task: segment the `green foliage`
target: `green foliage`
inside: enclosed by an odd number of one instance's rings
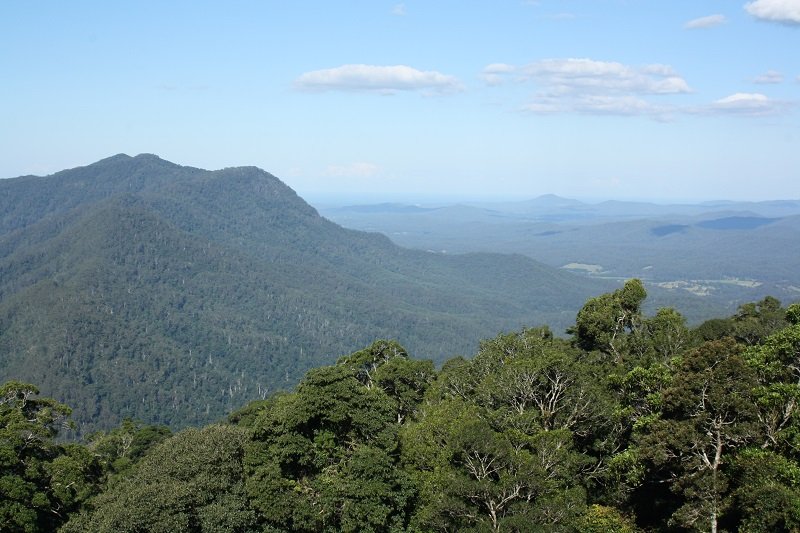
[[[248,433],[234,426],[212,425],[199,430],[188,429],[155,446],[132,470],[129,476],[112,486],[93,501],[92,509],[72,518],[61,531],[67,532],[146,531],[180,532],[197,531],[251,531],[256,523],[256,514],[249,506],[244,491],[244,473],[242,461]]]
[[[420,489],[419,504],[412,523],[422,530],[458,530],[472,528],[500,531],[508,524],[523,522],[561,527],[582,504],[580,491],[571,490],[569,477],[574,459],[570,450],[569,435],[562,432],[540,433],[530,438],[496,430],[482,417],[479,409],[458,399],[447,400],[428,412],[424,420],[409,427],[403,438],[405,462],[414,475],[415,483]],[[568,505],[561,507],[560,497],[568,497]]]
[[[800,443],[800,414],[797,407],[800,400],[800,323],[795,322],[765,338],[761,344],[747,349],[745,356],[748,362],[758,375],[759,385],[754,391],[758,408],[759,418],[765,438],[764,445],[773,447],[779,450],[793,449],[797,450]],[[797,306],[789,307],[790,321]]]
[[[333,363],[337,357],[378,338],[398,339],[412,351],[441,361],[455,353],[472,353],[480,338],[527,323],[554,323],[563,327],[588,294],[607,284],[579,278],[523,257],[480,254],[455,256],[400,249],[383,236],[346,230],[325,219],[276,178],[256,168],[235,168],[212,172],[175,165],[152,156],[119,156],[48,177],[1,180],[0,187],[0,381],[12,379],[37,383],[44,393],[72,406],[79,437],[118,426],[126,417],[175,429],[217,421],[244,404],[293,387],[308,369]],[[409,416],[407,407],[398,406],[398,416]]]
[[[119,474],[125,472],[142,457],[150,448],[168,438],[172,434],[167,427],[146,425],[130,419],[124,419],[120,425],[108,432],[99,432],[88,437],[88,447],[94,456],[100,463],[107,474]]]
[[[66,515],[85,499],[91,491],[83,479],[84,475],[90,468],[90,461],[81,449],[70,448],[67,454],[60,457],[61,450],[54,440],[60,428],[66,425],[70,411],[68,407],[51,399],[38,397],[38,388],[32,385],[18,382],[8,382],[0,387],[0,531],[29,532],[52,530],[66,519]]]
[[[800,528],[800,421],[796,407],[800,401],[800,307],[789,306],[784,325],[750,345],[730,335],[692,347],[682,316],[670,308],[647,317],[632,311],[644,295],[634,289],[606,295],[624,302],[631,318],[617,347],[625,357],[618,361],[600,348],[587,352],[577,343],[558,338],[546,327],[503,333],[482,342],[473,359],[452,358],[437,373],[431,361],[413,360],[397,341],[378,340],[332,365],[309,370],[293,392],[280,392],[251,403],[230,415],[230,422],[171,434],[168,428],[125,419],[115,428],[88,436],[85,444],[56,442],[59,429],[68,426],[69,407],[38,395],[35,386],[11,381],[0,388],[0,530],[17,532],[154,531],[523,531],[572,533],[658,531],[793,531]],[[760,317],[779,308],[768,301],[755,307]]]
[[[757,448],[751,448],[743,451],[734,459],[731,476],[737,487],[733,493],[733,507],[738,515],[739,531],[745,532],[762,533],[777,531],[797,531],[800,527],[800,466],[797,461],[769,450]]]
[[[755,345],[768,336],[787,325],[785,318],[786,314],[779,301],[773,297],[768,296],[759,302],[743,304],[739,309],[738,313],[733,317],[733,334],[741,342],[748,345]]]
[[[630,519],[624,516],[616,509],[596,504],[588,507],[577,528],[579,533],[636,533],[637,529]]]
[[[740,355],[741,349],[731,339],[706,343],[685,356],[670,385],[663,393],[663,410],[661,418],[649,424],[639,440],[642,455],[652,466],[657,477],[668,479],[673,490],[682,497],[681,505],[672,514],[671,520],[676,524],[701,530],[716,530],[720,518],[727,510],[730,487],[726,466],[735,451],[758,439],[757,418],[752,392],[756,384],[756,375]]]
[[[632,279],[627,281],[621,289],[589,299],[577,315],[575,326],[569,331],[574,335],[574,339],[577,346],[584,350],[590,351],[597,350],[611,356],[617,361],[621,361],[628,353],[628,335],[639,327],[641,322],[641,305],[646,297],[646,292],[640,280]]]
[[[395,343],[379,341],[368,348],[341,359],[337,365],[309,371],[295,393],[277,396],[267,402],[253,424],[254,442],[248,453],[249,474],[247,488],[252,505],[259,511],[267,525],[280,529],[330,531],[381,531],[400,528],[406,523],[407,507],[413,492],[407,476],[398,469],[397,434],[400,405],[412,413],[416,406],[414,396],[421,397],[423,390],[409,393],[400,384],[407,376],[410,383],[416,383],[416,367],[400,368],[395,361],[406,360],[405,350]],[[403,392],[392,397],[384,391],[384,387],[392,393]],[[395,369],[385,374],[383,367]]]
[[[719,340],[725,337],[733,336],[735,327],[733,319],[728,318],[714,318],[705,321],[694,329],[692,333],[701,342]]]
[[[547,328],[538,328],[499,336],[481,343],[480,351],[472,361],[452,360],[446,364],[428,394],[430,404],[414,422],[404,426],[402,434],[403,459],[420,489],[419,503],[412,524],[423,530],[465,529],[558,531],[571,529],[585,506],[587,485],[578,481],[580,472],[592,466],[613,430],[603,412],[611,400],[595,377],[598,367],[581,359],[582,354],[565,341],[554,338]]]
[[[786,311],[785,318],[790,325],[796,325],[800,324],[800,304],[793,304],[788,307]]]
[[[643,319],[640,326],[635,332],[631,341],[632,349],[638,356],[641,362],[651,360],[666,362],[679,355],[691,345],[691,335],[686,325],[686,319],[678,312],[671,308],[660,308],[655,316]]]

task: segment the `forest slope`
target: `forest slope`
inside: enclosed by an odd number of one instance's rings
[[[608,287],[607,282],[579,278],[518,255],[471,254],[456,256],[401,249],[380,235],[344,229],[322,217],[276,177],[252,167],[208,171],[175,165],[151,155],[118,156],[46,177],[23,177],[0,182],[0,378],[39,383],[43,392],[73,406],[79,427],[88,431],[100,419],[105,427],[127,416],[177,427],[216,420],[231,408],[275,390],[292,386],[308,369],[331,361],[376,337],[395,338],[413,350],[440,362],[455,353],[471,353],[479,339],[496,331],[546,323],[562,329],[572,321],[582,301]]]

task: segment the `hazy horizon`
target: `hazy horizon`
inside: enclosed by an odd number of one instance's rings
[[[656,197],[620,196],[596,197],[581,195],[564,195],[551,192],[544,192],[527,195],[498,192],[480,195],[454,192],[437,194],[424,191],[393,191],[373,192],[367,191],[333,192],[296,189],[280,175],[275,176],[288,185],[302,198],[310,204],[322,207],[343,207],[351,205],[400,204],[431,207],[465,203],[523,202],[535,200],[544,197],[552,196],[567,200],[575,200],[588,204],[597,204],[610,201],[650,203],[658,205],[692,205],[722,203],[800,201],[800,196],[790,198],[736,199],[721,197],[694,198],[690,197]],[[15,176],[0,176],[0,180],[24,177],[46,177],[61,171],[91,165],[97,161],[91,161],[74,167],[59,169],[47,174],[30,174]],[[190,166],[177,161],[169,161],[182,166]],[[165,159],[158,154],[146,154]],[[120,153],[114,155],[126,155],[133,157],[129,154]],[[269,169],[261,168],[274,175]],[[236,166],[254,166],[244,164]]]

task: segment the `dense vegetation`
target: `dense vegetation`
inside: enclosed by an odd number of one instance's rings
[[[59,443],[56,432],[69,420],[69,407],[38,396],[35,386],[12,381],[0,388],[0,530],[5,531],[371,531],[553,531],[573,532],[698,531],[774,532],[800,530],[800,412],[800,303],[784,309],[774,297],[742,306],[735,316],[688,329],[680,313],[667,307],[648,317],[641,312],[646,293],[637,279],[617,290],[589,299],[577,314],[569,339],[559,339],[546,327],[524,329],[485,340],[472,359],[453,358],[437,370],[431,361],[412,359],[396,341],[378,341],[327,366],[308,371],[294,391],[277,393],[239,409],[224,422],[170,434],[166,428],[127,421],[80,444]]]
[[[566,274],[519,256],[476,254],[454,257],[399,248],[383,236],[343,229],[322,217],[278,179],[255,167],[209,171],[176,165],[151,155],[119,156],[45,177],[28,177],[0,180],[0,382],[12,380],[38,384],[44,394],[72,406],[77,435],[117,426],[126,416],[175,429],[216,421],[241,404],[293,387],[308,369],[329,363],[376,338],[392,338],[439,363],[456,353],[471,354],[480,338],[531,323],[549,323],[563,331],[587,296],[606,290],[608,286]]]

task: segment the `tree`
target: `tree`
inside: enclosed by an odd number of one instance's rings
[[[628,334],[638,328],[641,322],[641,305],[646,297],[646,292],[641,281],[636,278],[627,281],[621,289],[588,300],[578,313],[575,326],[568,331],[573,334],[576,345],[582,349],[589,351],[597,350],[613,357],[616,362],[621,362],[627,353]]]
[[[768,336],[786,326],[785,315],[785,310],[781,308],[781,302],[774,297],[768,296],[758,302],[742,304],[733,319],[733,335],[740,341],[748,345],[755,345]]]
[[[540,431],[527,435],[520,431],[494,429],[483,409],[458,398],[450,398],[429,407],[419,422],[406,425],[402,435],[403,460],[420,493],[411,526],[421,530],[456,531],[471,529],[496,531],[540,529],[554,531],[569,527],[583,510],[585,503],[585,493],[576,479],[581,466],[580,457],[573,449],[571,433],[564,430]]]
[[[399,419],[412,410],[420,386],[424,392],[426,377],[418,381],[416,366],[392,362],[406,359],[405,350],[397,349],[390,358],[372,347],[342,359],[337,365],[309,371],[294,393],[281,395],[267,402],[253,424],[254,442],[247,453],[248,474],[247,488],[252,504],[271,528],[308,531],[383,531],[402,527],[406,522],[412,490],[406,474],[398,469],[397,431]],[[383,388],[395,394],[392,398]]]
[[[70,408],[51,399],[37,397],[40,391],[34,385],[12,381],[0,386],[0,530],[32,532],[53,530],[65,520],[70,507],[85,497],[83,488],[71,492],[66,486],[73,481],[83,486],[83,465],[79,465],[80,458],[74,453],[66,457],[60,457],[62,450],[54,440],[60,428],[67,427]],[[66,471],[77,469],[76,476]]]
[[[428,360],[411,360],[406,350],[395,341],[377,340],[368,347],[347,356],[340,358],[337,364],[351,369],[358,380],[368,388],[377,386],[396,402],[397,422],[402,423],[405,418],[416,411],[416,407],[422,400],[424,393],[434,378],[435,374],[433,363]]]
[[[778,531],[800,531],[800,466],[797,461],[761,447],[747,449],[737,455],[733,462],[731,476],[735,489],[732,494],[735,517],[731,525],[739,524],[739,531],[751,533],[766,533]]]
[[[704,322],[692,330],[693,335],[700,343],[713,340],[719,340],[725,337],[734,335],[735,326],[734,321],[730,318],[712,318]]]
[[[146,425],[126,417],[118,427],[106,432],[100,432],[90,435],[88,439],[87,448],[97,458],[107,475],[119,474],[127,471],[151,448],[171,436],[171,432],[166,426]]]
[[[211,425],[201,429],[189,429],[177,434],[151,449],[140,462],[133,466],[129,475],[116,483],[93,501],[93,509],[73,517],[61,530],[68,533],[117,531],[122,532],[151,531],[175,532],[214,531],[244,532],[253,530],[257,522],[257,515],[249,506],[244,490],[243,456],[248,437],[246,430],[228,425]]]
[[[595,504],[588,507],[585,514],[581,518],[577,529],[579,533],[636,533],[636,527],[630,519],[624,516],[617,509],[601,505]]]
[[[639,437],[639,448],[642,455],[650,464],[657,476],[670,484],[674,492],[683,497],[682,504],[671,516],[674,523],[702,531],[717,532],[720,518],[726,510],[729,482],[726,467],[735,450],[757,440],[756,415],[752,395],[756,382],[755,374],[742,358],[739,346],[729,339],[706,343],[687,355],[663,396],[663,409],[661,418],[648,425],[644,434]]]
[[[643,319],[640,327],[635,333],[632,340],[633,348],[638,354],[642,362],[651,359],[661,362],[667,362],[672,358],[679,355],[690,345],[691,336],[686,324],[686,319],[673,308],[660,308],[653,317]]]
[[[602,411],[607,400],[592,368],[579,360],[583,354],[564,341],[553,337],[547,328],[538,328],[500,335],[482,342],[478,353],[472,361],[458,359],[448,362],[428,392],[427,401],[416,422],[406,424],[402,433],[403,459],[421,492],[413,524],[422,530],[531,530],[556,531],[572,527],[585,506],[586,493],[580,476],[595,460],[581,452],[595,445],[597,439],[606,429]]]
[[[748,348],[745,357],[758,376],[759,384],[755,391],[759,418],[764,434],[763,448],[770,447],[780,451],[790,448],[796,450],[800,444],[800,336],[800,304],[794,304],[787,309],[786,316],[789,326],[766,337],[760,345]]]

